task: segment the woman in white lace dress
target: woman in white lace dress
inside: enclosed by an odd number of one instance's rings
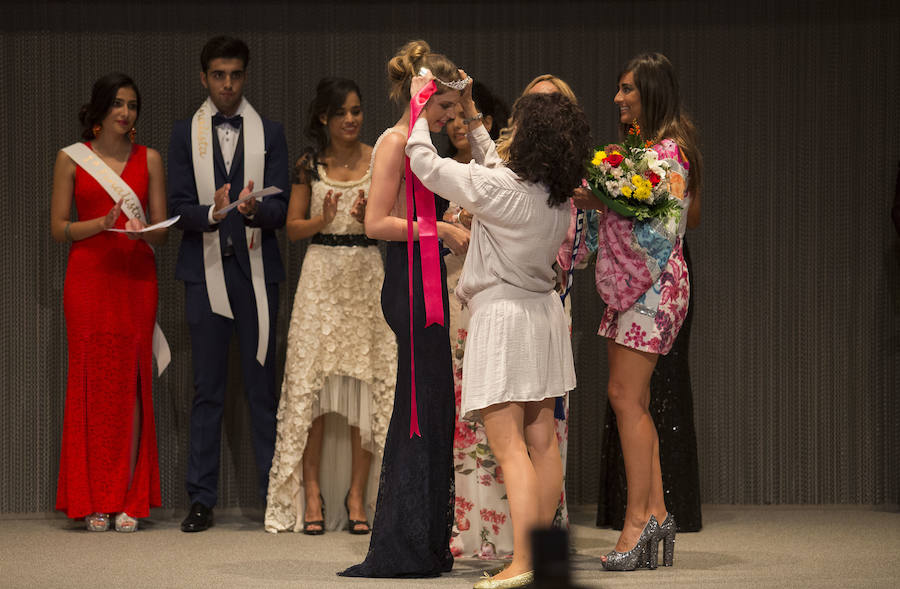
[[[376,241],[366,238],[362,222],[371,176],[371,147],[360,142],[359,135],[363,117],[359,89],[352,80],[327,77],[319,82],[316,96],[310,106],[306,135],[317,142],[316,149],[307,149],[297,162],[285,229],[291,242],[312,237],[304,259],[290,322],[282,393],[279,405],[276,446],[270,476],[265,523],[267,532],[293,530],[315,535],[347,525],[351,534],[367,534],[370,530],[368,522],[374,502],[378,468],[370,468],[373,456],[380,463],[392,405],[396,371],[396,344],[380,308],[380,289],[385,272]],[[325,510],[325,504],[341,505],[345,508]],[[330,465],[320,471],[320,462]]]

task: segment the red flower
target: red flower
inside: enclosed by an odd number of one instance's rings
[[[466,531],[470,529],[470,521],[466,518],[457,518],[457,527],[459,531]]]
[[[603,161],[616,168],[624,159],[622,155],[617,153],[613,153],[606,157]]]
[[[467,422],[465,420],[457,419],[456,424],[454,440],[454,448],[459,449],[467,448],[474,445],[477,441],[477,436],[473,427]]]
[[[646,176],[647,178],[650,182],[652,186],[656,186],[660,181],[660,177],[655,173],[651,171],[649,171]]]

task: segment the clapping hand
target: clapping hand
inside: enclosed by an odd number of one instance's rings
[[[255,197],[238,205],[238,211],[246,217],[251,219],[257,211],[259,204]],[[254,183],[251,179],[247,185],[238,196],[238,199],[243,198],[253,192]]]
[[[140,231],[142,230],[147,226],[140,219],[136,218],[131,218],[125,223],[126,234],[129,238],[133,240],[142,238]]]
[[[358,196],[354,202],[349,213],[354,219],[360,223],[364,223],[367,200],[364,189],[359,189]]]
[[[217,211],[229,205],[229,198],[230,184],[226,183],[217,190],[214,195],[214,201],[213,218],[217,221],[221,221],[228,214],[218,214]]]
[[[340,192],[334,193],[333,190],[329,190],[326,194],[323,203],[322,216],[326,226],[330,224],[336,215],[338,199],[343,194]]]
[[[101,225],[103,230],[112,228],[115,224],[121,212],[123,201],[121,198],[109,211],[105,216],[101,218]]]

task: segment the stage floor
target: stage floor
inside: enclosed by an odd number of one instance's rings
[[[260,520],[234,511],[217,512],[216,527],[197,535],[179,532],[180,514],[158,509],[136,534],[87,533],[82,526],[55,515],[0,516],[0,584],[4,587],[141,587],[242,588],[273,587],[358,588],[417,587],[470,588],[483,569],[496,566],[495,562],[458,559],[452,572],[437,579],[344,579],[334,573],[364,558],[369,538],[334,531],[318,537],[295,534],[264,534]],[[594,508],[573,509],[572,537],[576,553],[572,556],[573,580],[583,587],[604,588],[648,586],[654,583],[670,586],[744,587],[758,589],[765,587],[900,587],[900,513],[869,507],[843,506],[735,506],[707,505],[703,507],[704,531],[678,535],[674,568],[620,573],[602,572],[599,556],[610,549],[618,536],[614,530],[593,528]]]

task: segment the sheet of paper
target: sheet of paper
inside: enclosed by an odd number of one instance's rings
[[[217,211],[216,214],[225,213],[240,205],[242,203],[255,198],[263,199],[264,197],[284,192],[279,188],[272,186],[253,192],[231,203],[225,207]]]
[[[107,231],[123,233],[140,233],[152,231],[156,229],[168,227],[176,223],[180,218],[180,214],[154,225],[146,226],[142,229],[137,231],[129,231],[125,229],[111,228],[107,229]]]

